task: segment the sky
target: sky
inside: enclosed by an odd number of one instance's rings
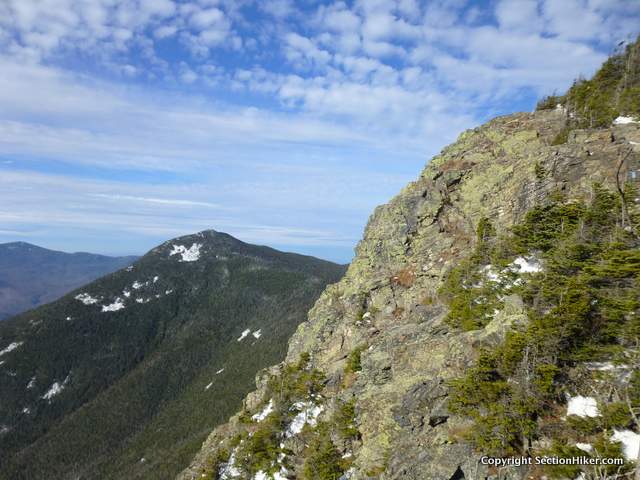
[[[212,228],[249,242],[348,263],[373,208],[388,201],[420,173],[430,158],[464,131],[500,114],[532,110],[540,96],[565,90],[578,75],[589,77],[621,41],[634,40],[640,29],[640,0],[545,0],[473,1],[364,0],[360,1],[272,0],[0,0],[0,242],[24,241],[55,249],[110,254],[140,254],[170,238]]]

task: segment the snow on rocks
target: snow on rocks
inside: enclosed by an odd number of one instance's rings
[[[259,330],[253,332],[252,335],[254,337],[257,339],[259,339],[261,337],[262,333],[261,334],[261,329],[257,329]]]
[[[204,391],[205,389],[205,391],[210,389],[213,384],[213,382],[211,382],[206,386],[205,387]]]
[[[240,337],[236,340],[239,342],[243,340],[251,333],[251,330],[249,329],[245,329],[242,333]]]
[[[264,420],[269,414],[273,412],[274,408],[274,406],[273,399],[270,399],[269,402],[262,411],[255,414],[251,417],[253,421],[260,422]]]
[[[32,377],[26,387],[27,389],[31,389],[35,387],[36,381],[36,376]]]
[[[221,370],[220,368],[217,372],[216,370],[216,375],[221,374],[225,369],[223,368]]]
[[[292,409],[299,411],[287,428],[285,435],[288,438],[301,432],[305,425],[315,426],[317,422],[317,418],[325,408],[312,402],[297,402],[293,405]]]
[[[579,449],[588,453],[590,453],[593,451],[593,447],[591,444],[585,443],[576,443],[575,446]]]
[[[30,408],[29,407],[25,407],[22,409],[22,413],[26,415],[30,414],[31,412]]]
[[[542,266],[537,260],[533,259],[528,259],[524,257],[517,257],[512,263],[511,265],[515,265],[519,267],[519,271],[522,273],[537,273],[542,271]]]
[[[142,288],[145,284],[142,283],[136,280],[132,285],[132,288],[137,290],[138,289]]]
[[[221,467],[219,471],[219,476],[220,480],[228,480],[233,478],[237,478],[241,476],[241,472],[236,465],[236,457],[239,446],[238,444],[233,450],[230,455],[228,462]]]
[[[621,443],[623,448],[624,457],[628,460],[635,460],[639,458],[640,448],[640,435],[630,430],[621,430],[623,431],[614,430],[614,433],[611,438],[612,441]]]
[[[170,257],[174,255],[179,254],[181,255],[181,262],[191,262],[199,260],[201,254],[200,249],[203,244],[195,243],[188,248],[182,245],[173,245],[173,249],[169,253]]]
[[[2,350],[0,350],[0,356],[7,354],[20,347],[24,342],[11,342],[7,347]]]
[[[131,293],[129,290],[125,289],[126,290],[122,290],[124,291],[122,292],[125,297],[128,298],[130,297]]]
[[[97,303],[101,300],[99,299],[91,296],[90,294],[86,293],[82,293],[77,295],[73,298],[83,303],[85,305],[92,305]]]
[[[46,400],[50,400],[55,396],[61,393],[68,382],[69,380],[69,376],[67,376],[63,383],[55,382],[52,384],[48,391],[44,394],[42,398]]]
[[[638,123],[638,120],[636,118],[627,116],[618,116],[613,122],[613,124],[618,125],[636,123]]]
[[[252,478],[252,480],[286,480],[289,478],[283,468],[282,470],[276,472],[272,474],[269,474],[261,470],[257,472]]]
[[[600,416],[600,412],[599,412],[596,399],[592,397],[586,397],[578,395],[574,397],[569,397],[567,408],[567,416],[574,415],[584,418],[585,417],[596,417]]]
[[[152,280],[153,283],[155,283],[159,280],[159,276],[154,276]]]
[[[125,308],[125,306],[123,301],[119,296],[114,302],[108,305],[103,305],[102,308],[102,312],[114,312]]]

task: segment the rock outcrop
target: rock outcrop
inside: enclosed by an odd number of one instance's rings
[[[370,219],[355,258],[343,280],[328,287],[290,341],[286,363],[296,363],[304,352],[309,353],[313,367],[324,373],[326,379],[321,401],[326,407],[319,418],[329,418],[339,404],[355,398],[355,422],[361,435],[347,446],[338,444],[339,451],[353,462],[344,478],[433,479],[485,478],[491,475],[479,461],[479,456],[458,436],[468,421],[447,412],[448,381],[463,374],[477,356],[478,347],[500,343],[509,328],[526,320],[522,301],[517,295],[505,299],[504,306],[485,328],[468,332],[457,331],[445,323],[446,308],[438,299],[437,292],[447,271],[473,249],[479,220],[486,216],[499,232],[509,228],[553,191],[561,191],[569,198],[587,196],[594,181],[615,189],[625,180],[639,178],[640,124],[628,123],[595,130],[573,130],[564,144],[552,145],[565,125],[566,114],[561,108],[532,113],[521,113],[497,118],[480,127],[463,133],[457,141],[431,160],[418,179],[404,188],[391,202],[377,208]],[[217,450],[244,427],[238,415],[213,432],[192,464],[178,477],[183,480],[205,477]],[[258,378],[257,389],[245,400],[246,411],[253,411],[266,400],[267,378],[283,370],[279,365]],[[360,349],[360,370],[349,377],[347,364],[353,351]],[[302,463],[292,447],[291,469],[299,474]]]

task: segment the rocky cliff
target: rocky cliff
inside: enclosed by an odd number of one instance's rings
[[[480,328],[462,329],[448,321],[449,307],[440,290],[449,273],[468,258],[479,244],[478,224],[489,222],[496,236],[506,235],[534,208],[561,194],[564,202],[585,201],[594,196],[594,183],[616,193],[639,177],[640,125],[630,117],[597,129],[567,128],[567,110],[561,105],[550,109],[499,117],[478,128],[464,132],[457,141],[431,160],[420,176],[387,204],[375,209],[347,273],[339,283],[328,287],[290,340],[286,362],[258,375],[257,389],[246,398],[243,411],[212,433],[193,462],[178,478],[182,480],[201,478],[340,478],[427,479],[496,478],[496,471],[480,463],[482,452],[464,436],[471,421],[467,416],[450,412],[448,405],[452,380],[462,377],[475,365],[482,348],[491,349],[503,343],[507,332],[528,322],[530,310],[522,294],[504,295]],[[519,257],[522,265],[517,274],[525,277],[540,268]]]

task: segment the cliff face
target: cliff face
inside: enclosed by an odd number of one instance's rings
[[[629,392],[629,377],[638,376],[638,402],[640,406],[640,376],[628,372],[605,380],[611,394],[597,398],[574,396],[594,405],[591,415],[578,410],[576,422],[568,422],[567,398],[589,385],[572,380],[575,375],[590,379],[604,371],[634,371],[629,365],[595,364],[576,375],[589,352],[599,352],[600,358],[614,359],[614,352],[630,358],[632,339],[639,340],[636,313],[640,259],[637,227],[640,171],[640,125],[632,115],[613,105],[607,115],[625,115],[595,129],[581,129],[579,114],[591,115],[603,97],[597,89],[614,88],[608,98],[627,98],[635,106],[638,86],[627,81],[637,43],[622,58],[614,57],[588,85],[575,84],[595,99],[579,112],[566,96],[542,102],[539,111],[502,116],[466,133],[429,162],[419,178],[372,214],[348,272],[340,282],[328,287],[292,337],[285,362],[260,374],[240,413],[215,430],[180,479],[210,478],[405,479],[521,478],[525,471],[491,469],[481,464],[478,437],[488,453],[543,452],[563,441],[564,454],[595,448],[585,441],[601,442],[612,455],[622,455],[619,445],[611,443],[611,427],[626,428],[624,448],[630,451],[639,436],[619,392]],[[546,238],[543,246],[520,239],[520,251],[506,240],[478,260],[486,231],[494,238],[511,239],[519,227],[533,221]],[[580,293],[583,284],[589,291],[575,316],[548,278],[557,278],[567,292]],[[572,339],[564,325],[575,320],[578,341],[564,355],[559,345]],[[477,382],[492,398],[484,401],[468,372],[486,372]],[[455,294],[443,292],[443,284],[469,300],[454,312]],[[551,205],[560,197],[563,203],[557,218]],[[550,478],[576,478],[577,472],[562,472]],[[602,197],[610,208],[589,206]],[[501,285],[498,294],[487,289],[486,284]],[[602,335],[606,322],[617,327]],[[494,272],[496,258],[502,264],[500,273]],[[567,235],[574,235],[576,244],[567,243]],[[596,403],[610,413],[599,414]],[[453,271],[464,281],[451,280]],[[553,251],[561,242],[566,251]],[[511,276],[506,285],[498,276]],[[562,256],[573,262],[567,269]],[[488,302],[485,293],[498,301]]]
[[[456,431],[465,429],[467,420],[447,412],[448,381],[462,375],[474,363],[479,347],[497,345],[511,327],[527,321],[522,299],[515,295],[508,297],[485,328],[465,332],[452,328],[444,320],[448,309],[437,296],[446,273],[473,250],[476,240],[476,228],[481,218],[488,218],[500,233],[522,219],[526,212],[559,190],[569,199],[589,197],[594,181],[613,189],[638,175],[640,132],[639,123],[622,124],[596,130],[572,130],[565,144],[551,145],[565,124],[565,111],[559,109],[504,116],[466,133],[429,163],[418,180],[408,185],[389,203],[375,209],[346,276],[339,283],[328,287],[290,341],[286,364],[293,364],[308,352],[311,366],[324,374],[324,385],[314,401],[323,411],[308,424],[334,417],[342,404],[354,403],[353,420],[359,433],[348,440],[333,436],[339,454],[349,460],[345,478],[385,478],[430,479],[485,478],[488,470],[478,462],[480,456],[465,442],[456,440]],[[213,432],[189,468],[178,478],[252,478],[250,473],[223,467],[229,463],[228,451],[238,445],[238,432],[256,430],[240,415]],[[286,448],[287,466],[273,476],[296,472],[291,478],[302,477],[305,441],[284,435],[280,448]],[[272,394],[268,379],[284,375],[282,365],[270,369],[257,379],[258,389],[245,400],[245,413],[258,412]],[[359,356],[357,368],[353,368],[354,351]],[[226,447],[227,455],[219,454]]]

